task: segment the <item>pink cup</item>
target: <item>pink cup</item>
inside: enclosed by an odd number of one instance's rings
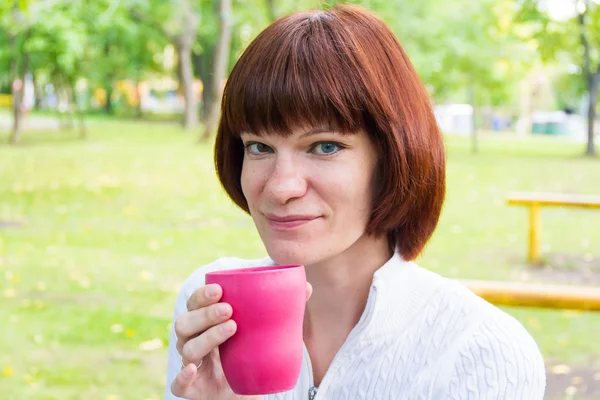
[[[237,331],[232,337],[219,346],[220,357],[226,378],[233,391],[239,395],[262,395],[288,391],[296,385],[301,368],[303,353],[303,322],[306,298],[306,278],[304,266],[300,265],[289,266],[268,266],[211,272],[206,274],[205,284],[218,283],[224,291],[220,302],[231,304],[233,311],[232,319],[237,323]]]

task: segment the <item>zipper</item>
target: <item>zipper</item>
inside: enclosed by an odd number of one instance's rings
[[[356,337],[365,330],[372,317],[375,304],[376,288],[372,284],[365,309],[364,315],[352,331],[351,331],[346,340],[334,358],[328,370],[329,371],[334,364],[339,363],[340,358],[353,343]],[[306,354],[309,372],[309,383],[310,387],[308,393],[308,399],[313,400],[317,399],[318,388],[314,386],[314,380],[311,361],[310,360],[310,356],[305,345],[304,348]],[[328,385],[329,381],[328,376],[332,376],[327,371],[321,382],[320,388],[324,388],[326,384]]]
[[[318,388],[314,386],[314,380],[311,360],[306,345],[303,345],[304,352],[306,359],[306,360],[308,367],[308,374],[309,382],[308,399],[310,400],[314,400],[317,393]]]

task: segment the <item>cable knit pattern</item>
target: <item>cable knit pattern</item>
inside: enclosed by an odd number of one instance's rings
[[[536,344],[521,324],[509,315],[478,297],[462,285],[404,261],[397,254],[374,274],[372,288],[364,314],[332,362],[318,390],[315,400],[344,400],[348,399],[383,400],[391,399],[438,400],[446,399],[475,400],[501,399],[512,400],[543,400],[545,384],[545,370],[543,360]],[[204,274],[210,270],[273,264],[269,259],[250,261],[235,259],[223,259],[197,271],[186,281],[178,299],[174,317],[185,311],[185,302],[194,289],[204,284]],[[288,392],[265,396],[263,400],[306,400],[312,383],[310,362],[307,351],[297,386]],[[169,364],[165,400],[177,399],[170,392],[169,387],[179,370],[181,358],[175,349],[175,337],[173,331],[169,348]]]

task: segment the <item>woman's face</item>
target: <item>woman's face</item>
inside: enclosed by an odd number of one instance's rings
[[[259,136],[248,134],[241,134],[245,149],[241,180],[242,189],[248,204],[251,215],[269,255],[276,263],[311,265],[342,253],[363,236],[370,216],[372,188],[371,181],[376,163],[376,152],[365,131],[347,135],[320,129],[299,129],[287,138],[270,135]]]

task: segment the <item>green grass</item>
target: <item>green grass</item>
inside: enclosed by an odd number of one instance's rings
[[[20,147],[0,146],[0,221],[21,222],[22,226],[0,228],[0,357],[0,391],[2,399],[161,399],[166,365],[166,345],[174,302],[180,284],[196,268],[221,256],[259,257],[265,254],[250,219],[229,201],[216,181],[211,159],[211,145],[196,145],[196,135],[182,132],[176,125],[92,120],[88,141],[78,141],[76,132],[26,132]],[[560,139],[487,136],[482,139],[480,155],[470,155],[468,138],[448,136],[448,196],[439,227],[419,264],[453,278],[518,280],[526,270],[527,210],[505,205],[504,195],[510,191],[543,191],[581,193],[600,193],[600,161],[579,157],[584,146]],[[600,332],[600,314],[522,309],[505,309],[521,320],[538,341],[547,360],[586,365],[600,358],[595,332]],[[565,253],[600,257],[600,212],[552,208],[542,211],[542,247],[544,254]],[[140,344],[158,339],[164,346],[151,350]]]

